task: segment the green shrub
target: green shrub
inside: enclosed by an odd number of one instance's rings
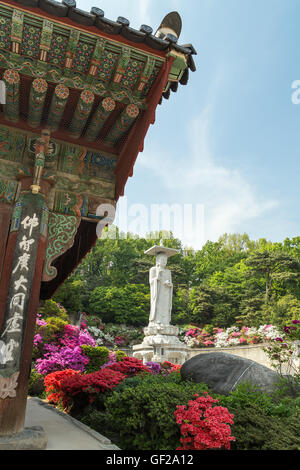
[[[43,357],[44,353],[44,344],[50,344],[48,343],[57,344],[64,334],[65,327],[68,323],[61,318],[55,316],[53,317],[48,317],[43,321],[47,324],[41,325],[36,324],[35,329],[35,334],[40,334],[42,338],[42,343],[34,345],[32,353],[32,360],[35,361],[39,358]]]
[[[164,376],[160,375],[144,374],[146,375],[137,375],[132,377],[128,377],[121,382],[113,391],[119,392],[124,390],[129,387],[133,387],[133,388],[138,386],[142,383],[150,388],[155,384],[163,385],[167,383],[174,383],[180,385],[184,384],[184,383],[179,373],[174,372]]]
[[[221,396],[217,397],[223,405],[229,408],[240,409],[244,409],[245,407],[255,405],[259,407],[265,415],[282,418],[292,416],[300,410],[300,397],[295,399],[285,395],[283,389],[280,394],[275,388],[273,394],[268,394],[263,392],[256,386],[250,383],[243,383],[238,386],[236,390],[232,392],[227,397]]]
[[[229,411],[234,414],[234,424],[232,427],[232,433],[236,439],[231,448],[234,450],[299,450],[300,446],[300,423],[299,416],[294,415],[288,418],[281,418],[270,416],[259,406],[253,403],[247,405],[243,408],[237,408],[228,406]]]
[[[299,397],[297,400],[287,396],[277,396],[277,400],[271,395],[264,393],[254,386],[245,382],[227,396],[218,396],[221,406],[227,407],[230,413],[234,413],[234,424],[232,427],[232,434],[237,439],[230,447],[234,450],[296,450],[300,448],[300,442]]]
[[[116,352],[116,358],[117,362],[121,361],[124,357],[128,356],[127,355],[124,351],[118,350]]]
[[[173,415],[178,405],[187,405],[189,400],[193,399],[195,393],[201,393],[207,389],[207,385],[181,381],[176,377],[169,378],[154,376],[140,378],[136,377],[126,380],[115,389],[111,396],[106,399],[105,404],[108,421],[108,428],[110,432],[118,430],[119,436],[118,445],[125,450],[174,450],[179,444],[180,430]]]
[[[40,333],[42,335],[44,344],[45,343],[56,343],[60,336],[63,336],[65,327],[68,323],[62,319],[54,316],[55,317],[48,317],[44,320],[48,323],[45,325],[36,327],[36,333]]]
[[[85,369],[86,373],[90,373],[95,372],[101,369],[101,365],[102,366],[108,362],[109,352],[108,348],[104,347],[95,347],[87,345],[82,345],[81,348],[83,352],[90,360],[88,364],[86,365]]]
[[[32,369],[31,372],[28,387],[28,395],[31,396],[36,396],[42,398],[45,396],[44,376],[40,374],[34,369]]]
[[[52,317],[59,317],[61,320],[68,321],[68,315],[64,307],[61,306],[57,304],[54,300],[50,299],[46,300],[43,306],[39,308],[39,313],[43,315],[42,316],[43,318]]]

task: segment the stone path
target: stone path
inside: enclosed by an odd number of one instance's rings
[[[46,450],[121,450],[110,441],[110,440],[93,430],[66,414],[60,411],[38,398],[28,398],[27,403],[25,423],[25,428],[35,426],[41,426],[47,434],[48,442]]]

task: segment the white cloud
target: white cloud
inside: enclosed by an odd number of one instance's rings
[[[209,104],[202,113],[188,124],[189,142],[192,142],[190,149],[186,149],[184,155],[174,155],[174,148],[169,154],[166,145],[161,151],[161,147],[152,142],[138,159],[137,164],[144,168],[152,175],[159,179],[160,191],[165,193],[167,199],[176,195],[178,203],[191,202],[204,205],[204,240],[195,233],[192,239],[184,241],[198,249],[207,239],[215,241],[225,232],[243,231],[243,224],[251,219],[258,218],[278,205],[277,201],[263,199],[261,200],[254,187],[247,181],[247,177],[239,170],[228,168],[217,163],[211,144],[211,129],[213,117],[213,105]]]

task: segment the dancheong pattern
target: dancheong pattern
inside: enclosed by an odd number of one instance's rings
[[[10,32],[11,30],[11,20],[7,18],[1,17],[0,20],[0,48],[7,49],[5,50],[10,50],[11,48]]]
[[[52,36],[51,48],[48,54],[48,60],[52,63],[59,66],[63,66],[65,61],[66,49],[67,49],[68,39],[66,36],[60,35],[54,33]]]
[[[98,78],[103,81],[108,82],[111,80],[113,74],[117,64],[118,60],[118,54],[111,52],[105,51],[102,57],[101,62],[101,63],[98,68]]]
[[[132,89],[135,85],[140,77],[142,71],[145,65],[141,62],[136,60],[130,60],[126,70],[124,74],[120,83],[120,84],[124,86]]]
[[[39,57],[39,46],[40,42],[41,30],[38,28],[25,24],[23,28],[23,38],[21,48],[21,54],[23,54],[36,59]]]
[[[14,181],[12,181],[0,179],[0,202],[3,202],[11,204],[14,202],[15,197],[17,189],[18,183]]]
[[[89,67],[90,60],[92,56],[93,51],[93,47],[79,40],[77,46],[76,50],[76,54],[73,63],[73,69],[80,72],[84,73],[88,71]]]

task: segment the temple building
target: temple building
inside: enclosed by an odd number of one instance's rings
[[[195,71],[193,56],[196,52],[191,44],[178,45],[182,24],[179,14],[174,11],[165,17],[155,33],[150,26],[142,25],[139,30],[131,28],[128,18],[120,17],[115,21],[107,19],[102,9],[94,7],[89,13],[76,8],[75,0],[65,0],[61,3],[53,0],[0,0],[0,70],[1,88],[0,123],[0,438],[23,432],[35,320],[39,300],[49,299],[94,245],[101,230],[111,219],[109,207],[116,207],[119,197],[123,195],[128,178],[133,176],[134,164],[143,145],[150,124],[154,124],[156,108],[188,82],[190,71]]]

